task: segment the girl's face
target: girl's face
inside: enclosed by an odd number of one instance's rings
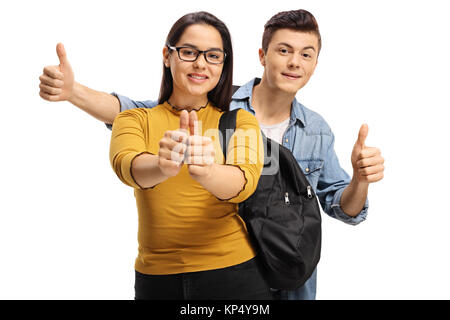
[[[184,61],[180,59],[176,50],[169,50],[166,46],[163,51],[165,67],[170,67],[173,80],[173,87],[172,100],[178,100],[172,102],[184,104],[183,101],[194,103],[198,101],[206,102],[206,97],[208,93],[215,88],[219,81],[221,76],[224,64],[212,64],[206,61],[202,52],[195,61]],[[214,49],[224,50],[221,36],[218,30],[211,26],[204,24],[195,24],[186,28],[178,42],[175,44],[169,44],[178,47],[189,47],[181,53],[182,57],[189,58],[189,54],[195,56],[195,52],[190,50],[190,48],[204,51]],[[207,53],[208,57],[211,61],[220,61],[214,52]]]

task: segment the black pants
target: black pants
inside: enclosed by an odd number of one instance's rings
[[[212,270],[188,273],[169,275],[149,275],[140,273],[136,271],[135,286],[135,300],[156,300],[160,299],[171,300],[205,300],[209,299],[220,300],[227,300],[231,299],[244,300],[246,299],[251,300],[272,300],[273,296],[260,271],[256,258],[254,258],[246,262],[233,266],[225,268]]]

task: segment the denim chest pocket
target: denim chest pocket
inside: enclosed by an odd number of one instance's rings
[[[319,159],[300,159],[302,160],[297,160],[302,170],[302,171],[310,183],[314,190],[317,188],[318,180],[322,170],[324,163],[324,161]]]

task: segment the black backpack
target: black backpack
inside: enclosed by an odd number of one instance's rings
[[[315,193],[290,150],[263,135],[264,147],[264,168],[255,192],[245,201],[239,205],[239,214],[245,222],[253,245],[257,252],[257,257],[260,261],[265,278],[271,288],[280,289],[295,289],[301,286],[311,275],[320,260],[321,240],[321,216]],[[239,108],[222,114],[219,124],[219,129],[222,135],[221,145],[225,158],[227,153],[229,140],[236,127],[236,116]]]

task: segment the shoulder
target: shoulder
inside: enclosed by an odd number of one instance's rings
[[[324,135],[333,136],[332,130],[328,123],[322,115],[317,112],[312,110],[297,102],[298,110],[302,113],[304,121],[305,121],[304,130],[307,135]]]
[[[122,111],[116,116],[113,122],[112,127],[113,134],[118,131],[119,132],[127,131],[131,128],[142,128],[147,120],[147,114],[144,109],[138,108],[134,108],[136,109],[131,109]]]
[[[255,132],[258,137],[261,133],[260,127],[258,121],[255,116],[251,113],[243,109],[236,109],[236,130],[242,130],[253,136]]]
[[[131,109],[125,110],[119,113],[116,117],[114,121],[114,122],[130,120],[130,121],[135,120],[137,121],[146,119],[148,114],[147,109],[139,108],[133,108],[135,109]]]
[[[237,109],[236,122],[236,127],[239,128],[245,126],[258,127],[259,129],[259,125],[257,120],[253,114],[243,109]]]
[[[153,117],[160,115],[161,112],[165,112],[166,110],[162,105],[158,105],[153,108],[136,108],[125,110],[119,113],[115,118],[114,122],[136,122],[143,123]]]

